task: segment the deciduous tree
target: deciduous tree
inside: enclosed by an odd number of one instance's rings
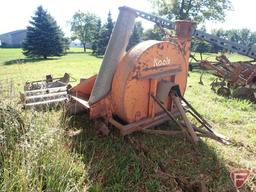
[[[211,33],[219,37],[238,43],[242,45],[249,46],[255,45],[256,43],[256,32],[253,32],[248,29],[244,28],[242,29],[229,29],[231,30],[216,29],[212,30]]]
[[[98,18],[95,14],[88,12],[82,13],[84,12],[79,11],[74,14],[72,19],[70,23],[71,25],[72,38],[74,39],[75,38],[80,40],[84,48],[84,52],[86,52],[86,43],[92,43],[97,26]]]
[[[226,11],[231,9],[232,8],[230,0],[149,0],[157,9],[159,14],[162,16],[166,16],[169,20],[176,19],[185,20],[189,19],[190,20],[197,21],[198,23],[202,23],[206,20],[209,20],[224,21]]]
[[[164,35],[161,31],[159,27],[155,25],[153,29],[148,29],[144,32],[143,36],[143,40],[159,40],[159,41],[163,39]]]

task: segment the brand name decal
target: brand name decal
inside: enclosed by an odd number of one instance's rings
[[[154,58],[154,67],[164,66],[172,64],[171,63],[171,62],[170,58],[167,57],[163,59]]]

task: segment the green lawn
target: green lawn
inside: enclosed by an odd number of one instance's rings
[[[256,191],[256,153],[256,105],[249,102],[221,97],[212,92],[209,85],[214,78],[211,74],[206,74],[204,80],[204,86],[198,84],[200,73],[192,72],[189,77],[187,91],[185,96],[200,113],[221,133],[229,137],[234,143],[228,147],[211,140],[204,140],[195,146],[184,140],[170,137],[137,133],[131,135],[127,137],[121,137],[115,130],[109,137],[102,137],[96,134],[92,121],[91,123],[85,115],[70,118],[65,125],[61,124],[61,111],[54,110],[45,112],[28,111],[22,111],[17,103],[18,98],[3,98],[1,102],[15,107],[20,113],[25,122],[27,131],[6,155],[2,165],[0,162],[0,188],[4,191],[131,191],[181,191],[180,187],[185,191],[199,183],[204,183],[210,191],[236,191],[230,181],[229,172],[234,169],[241,168],[247,168],[251,170],[251,176],[247,184],[238,191]],[[78,49],[71,49],[70,53],[60,58],[36,61],[25,60],[19,49],[0,49],[0,80],[12,78],[17,90],[22,90],[22,86],[25,81],[43,78],[47,73],[56,76],[60,76],[67,72],[77,79],[95,74],[98,70],[102,59],[83,53]],[[237,55],[229,55],[232,61],[237,60],[243,60],[248,59]],[[214,58],[214,54],[206,54],[204,58]]]
[[[82,53],[82,49],[71,49],[68,55],[61,57],[51,58],[48,60],[35,60],[25,59],[21,53],[20,49],[0,49],[0,68],[1,66],[0,75],[0,79],[7,79],[15,78],[17,83],[23,83],[26,81],[36,80],[40,79],[44,79],[46,74],[51,74],[55,77],[62,76],[66,72],[70,73],[72,77],[73,77],[79,80],[82,77],[87,77],[97,73],[101,60],[96,58],[93,56],[87,55]]]
[[[253,60],[245,56],[237,54],[233,54],[227,53],[224,55],[226,55],[228,59],[232,62],[239,61],[244,61]],[[202,57],[203,60],[216,61],[216,54],[208,53],[204,53]],[[200,60],[200,54],[198,53],[192,53],[192,55],[196,57],[196,59]]]

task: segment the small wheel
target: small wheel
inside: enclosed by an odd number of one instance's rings
[[[242,88],[238,88],[234,91],[233,96],[234,98],[243,99],[250,100],[248,101],[256,102],[256,100],[253,89],[245,87],[240,87]]]
[[[229,88],[224,87],[221,87],[217,90],[217,94],[225,97],[229,97],[231,94],[231,92]]]

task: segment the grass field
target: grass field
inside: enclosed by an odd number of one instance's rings
[[[17,125],[8,123],[2,125],[10,132],[9,137],[14,142],[9,145],[0,144],[0,187],[2,191],[120,191],[194,191],[201,186],[206,185],[209,191],[237,191],[233,186],[229,174],[231,170],[242,168],[250,169],[251,175],[247,183],[238,191],[256,191],[256,106],[250,102],[224,98],[217,95],[211,91],[209,84],[214,78],[211,74],[206,74],[204,80],[204,86],[198,84],[200,73],[191,71],[188,81],[187,91],[185,96],[200,113],[215,127],[217,131],[227,136],[233,141],[232,145],[225,146],[211,140],[204,140],[195,146],[184,140],[176,138],[138,133],[133,134],[127,137],[122,137],[114,130],[109,137],[102,137],[96,134],[92,121],[91,123],[85,115],[76,116],[69,119],[67,123],[62,124],[62,110],[53,110],[45,112],[21,110],[21,106],[17,104],[18,100],[17,91],[21,91],[24,81],[40,79],[50,72],[54,76],[61,76],[66,72],[70,73],[74,78],[87,77],[97,73],[102,59],[83,53],[78,49],[71,49],[70,53],[60,58],[52,58],[48,60],[29,60],[24,58],[19,49],[0,49],[0,80],[2,87],[9,87],[3,83],[13,82],[14,93],[8,96],[2,95],[1,106],[9,105],[14,107],[20,114],[25,124],[26,131],[20,136],[9,128]],[[247,58],[229,54],[232,60],[243,60]],[[205,58],[214,58],[213,54],[206,54]],[[0,137],[3,132],[0,127]]]

